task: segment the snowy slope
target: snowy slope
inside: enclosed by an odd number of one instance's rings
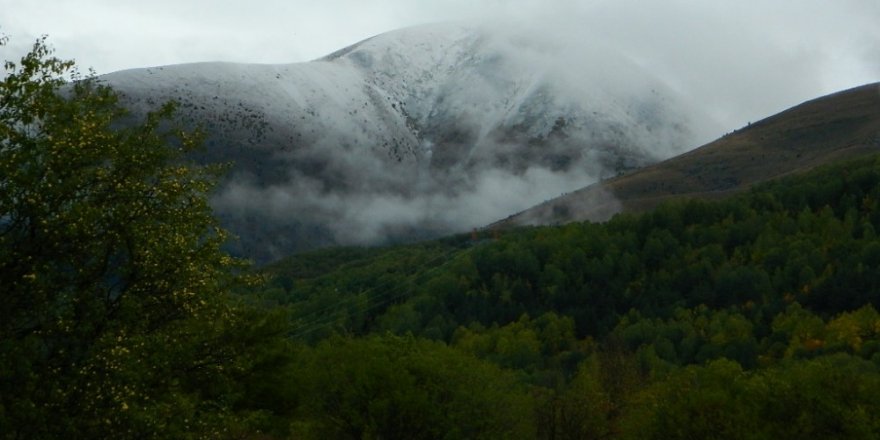
[[[618,172],[668,157],[693,143],[686,111],[672,93],[618,54],[592,50],[587,53],[562,44],[510,32],[453,25],[428,25],[379,35],[312,62],[281,65],[247,65],[224,63],[202,63],[129,70],[102,77],[123,95],[123,102],[139,114],[171,98],[182,104],[181,118],[209,130],[208,147],[202,161],[235,161],[234,169],[213,203],[224,224],[241,237],[240,252],[262,261],[303,249],[330,244],[367,244],[467,230]]]

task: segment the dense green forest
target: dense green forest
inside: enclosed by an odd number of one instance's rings
[[[880,158],[871,157],[826,167],[753,188],[750,192],[719,202],[688,200],[670,202],[645,215],[619,215],[605,224],[585,223],[500,231],[484,231],[421,244],[378,249],[334,249],[293,257],[266,269],[269,279],[256,296],[264,303],[290,311],[290,337],[304,345],[305,356],[354,345],[430,340],[512,373],[521,387],[509,391],[527,396],[532,423],[527,438],[776,438],[796,435],[870,439],[880,434],[874,393],[880,391],[880,313],[880,243],[874,230],[880,220]]]
[[[723,201],[674,200],[645,215],[618,215],[608,222],[502,230],[487,230],[415,244],[377,248],[338,248],[302,254],[256,270],[222,252],[225,234],[212,219],[207,199],[221,170],[187,163],[184,156],[199,144],[199,135],[177,129],[171,105],[136,125],[119,126],[125,116],[112,91],[89,79],[68,83],[73,64],[53,58],[41,40],[20,63],[9,63],[0,90],[0,312],[0,438],[312,438],[503,439],[880,438],[880,264],[880,156],[839,163],[763,185]]]

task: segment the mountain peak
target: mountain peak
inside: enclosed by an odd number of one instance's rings
[[[572,189],[669,156],[693,143],[689,113],[673,92],[621,56],[597,51],[585,55],[525,33],[438,23],[380,34],[312,62],[276,65],[201,63],[130,70],[101,77],[122,94],[123,103],[138,114],[172,98],[181,103],[181,118],[208,131],[207,150],[198,160],[236,163],[214,200],[214,207],[224,225],[241,237],[240,253],[263,260],[326,244],[370,244],[467,230]]]

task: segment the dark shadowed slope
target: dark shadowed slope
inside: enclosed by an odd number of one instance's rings
[[[746,189],[756,183],[812,168],[817,165],[839,159],[880,151],[880,82],[851,89],[809,101],[729,134],[711,143],[671,159],[592,185],[541,204],[501,221],[495,225],[554,224],[581,220],[604,221],[619,212],[638,212],[651,209],[666,199],[682,197],[716,198]]]

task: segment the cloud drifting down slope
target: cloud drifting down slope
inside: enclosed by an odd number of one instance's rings
[[[234,173],[215,200],[215,207],[228,226],[241,237],[244,253],[263,259],[322,244],[362,244],[469,230],[625,169],[659,160],[693,147],[721,130],[712,119],[725,119],[725,114],[707,114],[687,100],[708,90],[669,61],[660,63],[621,36],[611,44],[616,31],[595,21],[592,28],[560,32],[542,32],[548,26],[474,26],[432,25],[383,34],[311,63],[276,65],[198,64],[128,71],[106,76],[108,81],[129,96],[131,106],[145,109],[150,102],[171,97],[183,101],[186,118],[205,125],[212,133],[208,155],[212,159],[237,161]],[[576,27],[579,23],[560,21],[557,28]],[[601,18],[602,7],[592,12]]]
[[[205,160],[233,160],[237,165],[215,199],[215,208],[226,225],[242,238],[242,253],[266,260],[300,249],[329,244],[369,244],[469,230],[620,171],[668,157],[692,145],[697,135],[691,128],[709,126],[688,103],[630,59],[597,44],[588,51],[573,49],[572,44],[521,29],[446,25],[416,27],[377,36],[313,62],[282,65],[194,64],[125,71],[103,77],[126,96],[126,104],[137,110],[147,110],[152,104],[172,97],[181,101],[184,118],[204,126],[211,134]]]

